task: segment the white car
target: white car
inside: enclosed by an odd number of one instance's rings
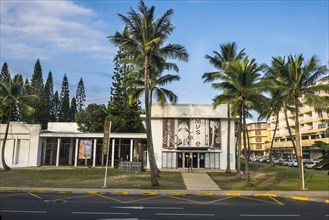
[[[286,164],[291,167],[293,166],[297,166],[297,160],[295,159],[293,160],[288,160],[290,161]]]
[[[310,161],[306,163],[305,163],[304,167],[305,165],[305,168],[312,168],[320,162],[321,161]]]

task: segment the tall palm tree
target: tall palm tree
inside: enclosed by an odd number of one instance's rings
[[[235,60],[229,63],[225,71],[225,74],[221,74],[221,82],[217,83],[213,83],[212,86],[215,89],[223,90],[223,93],[217,96],[213,99],[215,105],[227,102],[231,103],[232,107],[232,115],[237,115],[238,114],[242,124],[242,129],[244,147],[245,165],[247,180],[247,184],[248,186],[252,185],[250,180],[249,165],[248,155],[247,151],[246,128],[246,118],[249,114],[249,110],[254,109],[259,109],[267,99],[261,93],[263,89],[263,83],[260,79],[261,75],[260,72],[265,67],[257,65],[254,59],[250,60],[247,55],[243,60]]]
[[[329,105],[327,97],[320,97],[317,93],[321,91],[329,92],[329,84],[316,84],[317,80],[321,79],[323,77],[328,76],[328,70],[326,66],[321,66],[318,59],[313,55],[310,60],[305,62],[303,55],[299,55],[295,56],[290,55],[288,58],[287,65],[281,66],[281,73],[285,83],[283,88],[287,93],[292,103],[287,103],[292,105],[295,123],[295,131],[296,153],[298,163],[299,171],[299,175],[302,179],[302,161],[303,157],[302,152],[300,127],[299,116],[299,110],[302,105],[312,106],[317,109],[325,108]]]
[[[117,32],[112,36],[108,36],[109,40],[117,46],[122,46],[131,55],[130,63],[139,67],[144,70],[145,105],[146,115],[147,145],[151,175],[151,182],[152,186],[159,186],[158,173],[158,168],[155,159],[152,136],[151,119],[151,92],[150,94],[151,81],[150,77],[151,75],[152,65],[156,65],[158,60],[162,58],[176,59],[184,61],[188,61],[188,55],[184,47],[178,44],[171,44],[163,45],[175,28],[171,22],[171,18],[174,12],[172,9],[167,10],[162,16],[157,19],[154,18],[155,6],[148,8],[143,1],[140,1],[138,8],[140,12],[136,12],[132,7],[126,16],[119,14],[119,16],[125,25],[124,33]]]
[[[180,76],[173,74],[164,74],[164,70],[169,70],[167,63],[160,66],[152,69],[150,79],[150,102],[151,106],[154,99],[163,106],[168,103],[168,99],[173,105],[177,102],[178,98],[176,94],[172,91],[165,88],[164,86],[174,81],[180,80]],[[137,100],[145,91],[144,83],[143,78],[141,73],[131,72],[129,79],[129,83],[132,88],[130,95],[130,100],[133,102]],[[170,66],[175,64],[168,63]],[[178,71],[178,68],[175,70]]]
[[[214,51],[213,50],[214,56],[206,55],[205,54],[205,58],[209,60],[209,63],[219,70],[218,71],[206,73],[201,78],[204,79],[204,82],[212,82],[221,79],[221,74],[226,74],[225,71],[230,62],[237,60],[241,60],[245,56],[244,49],[237,53],[237,46],[235,42],[231,43],[225,43],[220,45],[220,52]],[[231,123],[231,119],[230,100],[227,100],[228,129],[227,134],[227,142],[228,140],[227,148],[227,164],[225,172],[229,173],[231,172],[230,163],[230,143]],[[240,178],[240,156],[238,152],[237,163],[237,177]],[[215,109],[219,104],[214,104]],[[237,151],[241,153],[241,149]],[[214,102],[215,103],[215,99]]]
[[[12,118],[12,111],[17,105],[20,110],[30,114],[33,112],[33,108],[28,105],[28,103],[32,103],[33,100],[36,100],[36,96],[32,95],[25,95],[24,96],[22,86],[23,88],[22,81],[19,75],[15,75],[13,79],[9,76],[8,80],[4,81],[0,81],[0,115],[7,115],[7,120],[5,134],[4,139],[2,144],[1,157],[3,168],[6,170],[10,170],[10,167],[6,164],[5,157],[5,148],[9,130],[10,122]]]

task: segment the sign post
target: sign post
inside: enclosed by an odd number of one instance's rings
[[[105,170],[104,183],[103,188],[107,188],[107,172],[108,168],[109,152],[109,145],[111,129],[111,121],[106,120],[105,122],[104,131],[103,148],[103,154],[104,156],[106,152],[106,166]]]

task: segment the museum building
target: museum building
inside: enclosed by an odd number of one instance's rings
[[[104,133],[83,133],[79,131],[76,123],[54,122],[49,122],[46,130],[42,130],[40,125],[17,122],[11,122],[5,149],[5,161],[11,167],[52,166],[105,166],[107,158],[105,153],[109,152],[108,159],[110,167],[117,167],[120,161],[142,161],[145,169],[149,168],[148,163],[146,133],[109,133],[109,145],[103,146]],[[152,113],[151,117],[153,142],[156,161],[159,169],[173,169],[186,167],[186,158],[191,156],[193,169],[226,169],[227,161],[227,150],[230,146],[230,168],[235,171],[235,151],[234,120],[230,120],[231,129],[228,135],[228,128],[227,105],[221,105],[214,109],[212,105],[188,104],[179,104],[177,105],[152,105]],[[0,140],[1,148],[4,136],[6,125],[0,124]]]

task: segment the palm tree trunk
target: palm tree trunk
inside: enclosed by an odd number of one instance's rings
[[[288,117],[287,114],[287,107],[285,101],[284,104],[284,110],[286,123],[290,138],[293,146],[293,150],[294,150],[296,157],[297,155],[297,151],[296,146],[291,130],[289,123]],[[297,160],[299,160],[298,157]]]
[[[275,127],[272,138],[271,143],[270,150],[270,154],[269,159],[270,157],[270,163],[273,165],[271,166],[275,166],[273,162],[272,161],[273,148],[274,140],[276,133],[277,128],[279,120],[279,113],[277,113],[276,116],[276,120]]]
[[[236,162],[237,164],[237,170],[236,177],[237,179],[241,179],[241,131],[242,121],[242,117],[240,113],[239,115],[239,121],[238,126],[236,147],[237,151],[237,160],[236,158],[237,162]]]
[[[247,186],[251,186],[252,185],[250,181],[249,163],[249,160],[247,147],[246,130],[246,125],[245,110],[245,106],[243,103],[242,108],[243,125],[242,127],[243,131],[244,153],[245,161],[245,168],[247,179]]]
[[[299,174],[299,178],[302,178],[302,171],[303,173],[302,166],[302,162],[303,158],[302,151],[301,140],[300,131],[299,114],[298,116],[299,111],[298,104],[298,98],[295,98],[295,131],[296,149],[296,153],[298,165]]]
[[[9,131],[10,122],[12,114],[12,108],[10,108],[9,111],[9,115],[7,121],[6,129],[4,139],[2,144],[1,157],[3,168],[6,170],[10,170],[11,168],[6,164],[5,159],[5,147]]]
[[[154,153],[153,142],[152,134],[151,121],[151,113],[150,98],[151,100],[150,93],[150,70],[148,57],[146,54],[144,62],[144,74],[145,80],[144,84],[145,90],[145,100],[146,118],[146,122],[147,142],[147,148],[150,166],[151,180],[151,185],[154,186],[159,186],[160,184],[159,185],[158,175],[159,175]]]
[[[228,128],[227,133],[228,131],[227,138],[227,142],[228,140],[227,147],[227,162],[226,171],[224,172],[228,173],[231,173],[230,162],[230,140],[231,124],[231,119],[230,108],[230,104],[227,104],[227,108],[228,120]]]

